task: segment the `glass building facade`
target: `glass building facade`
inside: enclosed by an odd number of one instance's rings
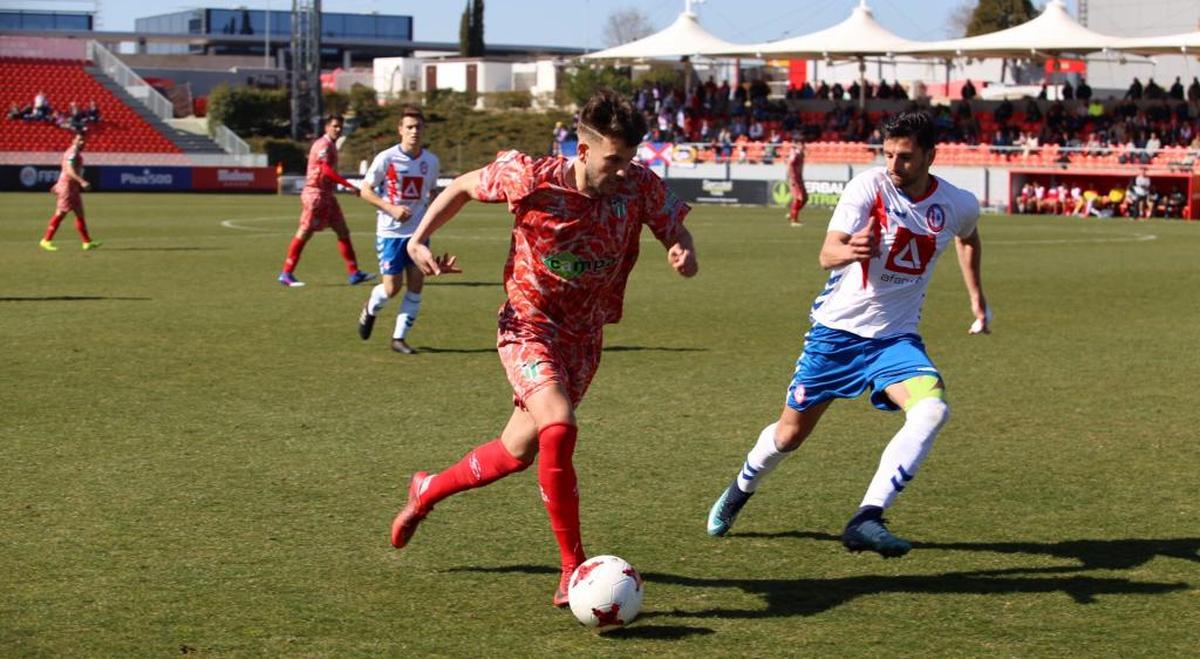
[[[147,33],[222,35],[227,34],[264,36],[267,31],[267,12],[262,10],[240,9],[197,9],[136,19],[135,31]],[[373,39],[395,41],[411,41],[413,37],[413,20],[411,16],[333,13],[325,12],[321,14],[321,29],[323,37]],[[291,13],[287,11],[270,11],[270,31],[272,35],[291,34]]]
[[[0,10],[0,30],[23,31],[93,31],[93,15],[88,13],[71,12],[34,11]]]

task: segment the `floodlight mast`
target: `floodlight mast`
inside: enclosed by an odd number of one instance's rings
[[[321,100],[320,70],[321,56],[321,0],[292,0],[291,60],[289,69],[291,98],[291,133],[293,139],[301,139],[320,132]]]

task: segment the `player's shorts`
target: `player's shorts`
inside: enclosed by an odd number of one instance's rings
[[[886,411],[899,409],[886,394],[885,389],[889,386],[917,376],[942,377],[926,353],[922,339],[917,334],[907,334],[881,339],[864,338],[849,332],[833,329],[817,324],[806,335],[804,349],[796,364],[794,375],[787,391],[786,404],[797,412],[835,398],[856,398],[869,387],[873,390],[870,399],[876,408]]]
[[[64,189],[56,185],[52,190],[56,196],[56,212],[62,213],[71,212],[81,216],[83,212],[82,196],[79,189],[74,187]]]
[[[399,237],[376,237],[376,250],[378,254],[380,274],[385,275],[398,275],[403,273],[412,262],[407,252],[407,245],[411,236]],[[430,243],[427,239],[424,243],[427,247]]]
[[[564,388],[574,408],[579,405],[599,365],[602,349],[602,330],[589,335],[567,335],[550,328],[517,319],[507,304],[501,309],[497,338],[498,353],[514,392],[513,404],[525,410],[525,401],[536,392],[557,382]]]
[[[302,212],[299,225],[301,230],[318,232],[331,227],[336,231],[346,229],[345,219],[339,204],[332,193],[325,193],[312,188],[305,188],[301,194],[302,206]]]

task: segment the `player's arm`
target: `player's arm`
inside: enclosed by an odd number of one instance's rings
[[[439,193],[430,205],[407,245],[408,254],[415,264],[427,275],[436,275],[444,273],[462,272],[455,266],[455,256],[447,254],[436,258],[425,244],[436,231],[454,217],[468,201],[478,198],[476,191],[480,181],[481,171],[477,169],[457,177],[443,190]]]
[[[819,257],[819,261],[822,268],[828,270],[837,269],[853,263],[872,258],[878,254],[879,241],[870,224],[861,230],[853,234],[832,230],[827,233]]]
[[[75,160],[72,159],[67,162],[67,169],[68,177],[75,181],[83,188],[90,188],[90,183],[81,176],[77,167]]]
[[[955,242],[959,263],[970,300],[972,311],[976,320],[969,331],[973,334],[990,333],[989,325],[991,314],[982,288],[981,269],[981,243],[978,232],[974,230],[968,237],[956,237]]]
[[[379,196],[374,190],[369,177],[364,178],[358,190],[359,197],[396,220],[402,222],[411,216],[411,211],[407,206],[391,203]]]
[[[356,195],[359,194],[359,188],[343,177],[335,170],[331,167],[327,161],[321,159],[320,164],[320,169],[324,177],[337,183],[342,186],[352,190]]]

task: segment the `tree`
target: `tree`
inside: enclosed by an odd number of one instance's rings
[[[631,94],[633,87],[628,69],[618,69],[610,65],[598,66],[587,64],[582,64],[563,72],[561,89],[566,93],[568,100],[582,106],[595,92],[598,88],[607,87],[626,95]]]
[[[473,0],[473,6],[471,16],[472,21],[471,30],[472,56],[481,57],[485,54],[484,31],[484,0]]]
[[[471,19],[471,9],[470,0],[468,0],[460,19],[459,36],[459,51],[461,56],[470,56],[472,46]]]
[[[654,30],[647,15],[641,10],[634,7],[616,10],[610,13],[605,23],[602,35],[606,46],[611,47],[634,41],[654,33]]]
[[[1034,8],[1031,0],[979,0],[966,27],[966,36],[975,36],[1009,28],[1026,22],[1036,17],[1038,13]]]

